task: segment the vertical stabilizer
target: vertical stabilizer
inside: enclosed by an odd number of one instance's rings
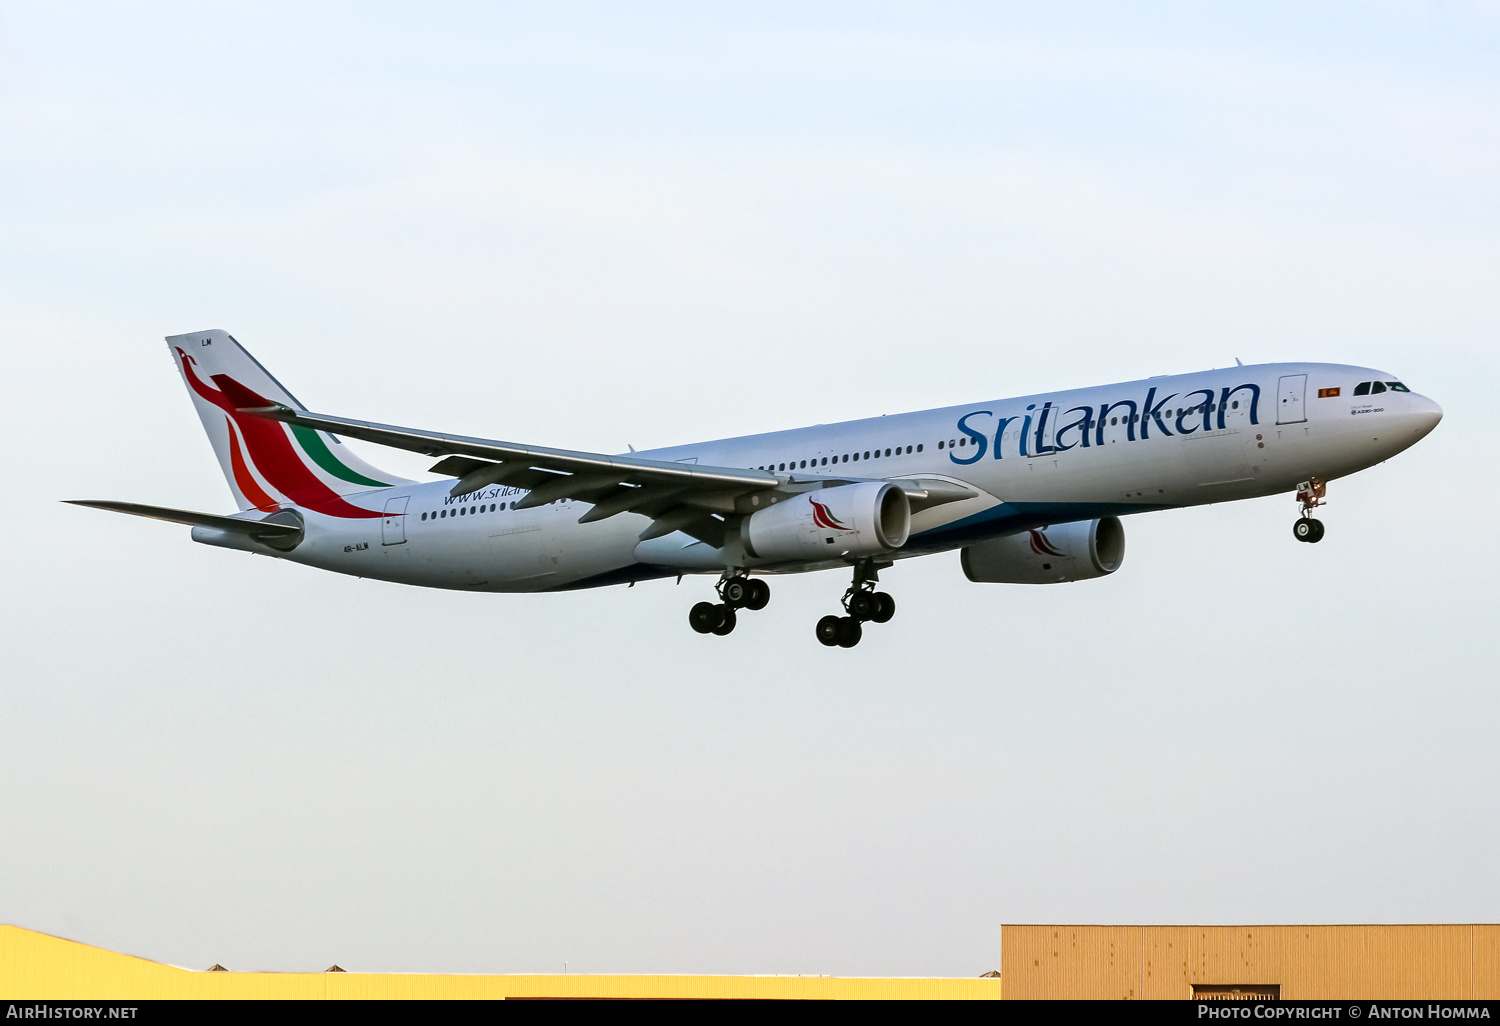
[[[292,426],[242,412],[249,405],[279,404],[301,410],[306,408],[231,336],[220,329],[167,337],[169,350],[185,382],[240,509],[270,509],[294,505],[345,518],[376,518],[382,514],[345,501],[345,497],[410,482],[365,463],[336,437],[326,432]]]

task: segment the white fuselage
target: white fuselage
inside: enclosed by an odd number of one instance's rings
[[[893,559],[942,551],[1045,525],[1289,492],[1308,479],[1332,480],[1376,464],[1412,445],[1434,427],[1442,413],[1433,401],[1405,390],[1353,396],[1360,382],[1393,382],[1396,376],[1353,366],[1299,363],[1240,367],[978,403],[680,446],[636,454],[658,460],[765,469],[787,479],[945,479],[977,489],[978,496],[922,510],[912,516],[910,538]],[[342,573],[419,585],[470,590],[527,592],[597,586],[693,572],[720,572],[725,554],[681,533],[640,543],[648,518],[628,513],[584,525],[577,522],[589,504],[568,500],[524,510],[510,508],[525,492],[497,486],[454,499],[450,480],[360,492],[349,500],[369,509],[389,509],[388,500],[406,498],[406,515],[372,520],[343,520],[304,510],[306,539],[288,554],[195,527],[197,540],[240,547]],[[739,564],[765,572],[795,572],[845,564],[838,562],[766,565],[741,558]]]

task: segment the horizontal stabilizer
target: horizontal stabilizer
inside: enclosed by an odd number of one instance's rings
[[[123,502],[104,500],[62,500],[71,504],[118,512],[192,526],[208,527],[250,537],[276,548],[288,549],[300,542],[304,529],[301,516],[293,510],[284,510],[270,514],[268,518],[255,520]]]

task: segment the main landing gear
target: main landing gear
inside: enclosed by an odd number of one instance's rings
[[[828,647],[852,648],[862,639],[862,622],[886,623],[895,615],[896,605],[894,598],[887,593],[875,591],[879,571],[871,562],[863,561],[855,565],[854,580],[842,601],[847,616],[828,615],[820,619],[816,626],[816,635],[819,642]]]
[[[694,631],[703,634],[728,635],[734,630],[737,622],[736,610],[741,608],[753,611],[763,609],[770,601],[770,588],[765,581],[736,573],[721,579],[716,587],[718,594],[722,601],[718,603],[700,602],[693,606],[689,614],[689,622]]]
[[[1326,482],[1319,478],[1314,477],[1300,484],[1296,496],[1301,506],[1301,516],[1294,524],[1293,530],[1294,536],[1299,542],[1316,543],[1324,537],[1325,529],[1321,521],[1312,517],[1311,512],[1319,506],[1325,504],[1326,494]]]

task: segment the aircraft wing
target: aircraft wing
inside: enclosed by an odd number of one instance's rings
[[[564,498],[592,503],[580,522],[591,522],[629,511],[648,516],[654,521],[641,536],[643,540],[681,530],[717,547],[724,543],[723,515],[752,512],[762,504],[751,497],[784,484],[776,475],[760,470],[709,466],[541,447],[399,427],[291,409],[250,393],[232,397],[242,412],[433,456],[446,456],[430,470],[458,478],[450,493],[457,497],[498,483],[529,490],[516,507],[531,508]]]

